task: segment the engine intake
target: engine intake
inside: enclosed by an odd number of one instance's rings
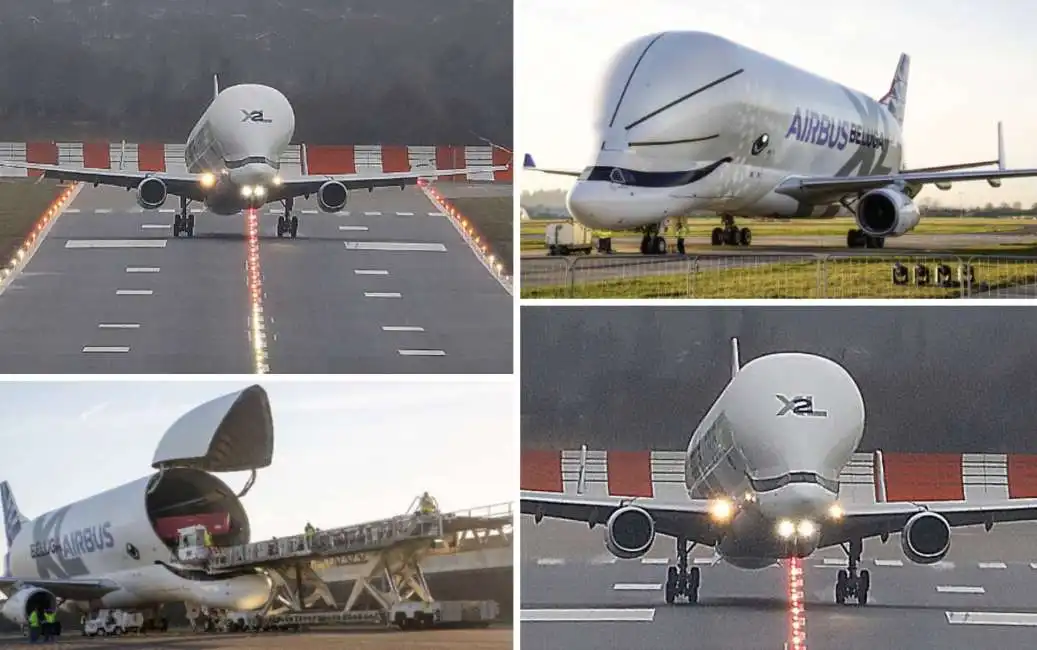
[[[50,591],[35,587],[29,587],[20,590],[7,599],[0,612],[8,620],[17,624],[27,624],[30,611],[35,610],[43,611],[56,608],[56,598]]]
[[[943,559],[948,553],[950,546],[950,527],[946,519],[937,513],[927,512],[921,512],[912,516],[908,521],[901,535],[901,541],[902,549],[906,557],[916,564],[933,564]]]
[[[318,189],[317,198],[319,207],[325,212],[336,212],[342,209],[347,203],[348,193],[347,189],[341,182],[335,181],[327,181]]]
[[[858,225],[865,234],[875,237],[897,236],[905,234],[918,225],[920,218],[919,210],[911,198],[896,188],[884,188],[868,192],[862,196],[857,207],[857,217]]]
[[[617,509],[609,518],[606,525],[604,538],[606,548],[615,556],[621,559],[634,559],[644,556],[653,546],[656,531],[653,518],[643,509],[631,506],[627,506]]]
[[[150,177],[141,181],[137,188],[137,201],[139,206],[145,209],[156,209],[160,207],[165,203],[167,196],[167,191],[166,184],[160,178]]]

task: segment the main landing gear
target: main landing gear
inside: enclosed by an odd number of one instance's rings
[[[174,216],[173,233],[174,237],[179,237],[181,233],[186,234],[189,238],[193,237],[195,219],[193,214],[188,213],[188,206],[189,202],[186,197],[180,197],[180,211]]]
[[[850,248],[874,248],[879,249],[884,248],[885,241],[885,237],[875,237],[867,235],[860,229],[850,229],[847,235],[847,246]]]
[[[688,603],[693,604],[698,603],[698,594],[700,583],[700,569],[696,567],[688,568],[688,559],[694,544],[689,546],[686,538],[680,536],[677,540],[677,565],[668,567],[664,593],[666,604],[673,604],[675,600],[682,597],[686,598]]]
[[[750,246],[752,239],[751,229],[744,227],[739,229],[736,225],[733,216],[727,215],[722,215],[722,227],[713,228],[711,239],[712,246],[721,246],[725,245],[734,246]]]
[[[651,226],[645,230],[640,246],[640,253],[643,255],[665,255],[667,252],[667,244],[666,239],[658,234],[660,229],[660,226]]]
[[[283,201],[284,213],[278,217],[277,230],[277,234],[278,238],[282,238],[285,234],[289,234],[292,239],[296,239],[298,231],[299,221],[297,216],[292,215],[293,203],[293,198],[288,198]]]
[[[843,547],[848,556],[848,569],[839,570],[835,588],[835,597],[836,603],[841,605],[845,604],[847,599],[856,599],[859,605],[867,605],[870,586],[870,572],[865,569],[858,571],[858,565],[860,561],[863,547],[862,540],[858,539],[849,541],[849,548]]]

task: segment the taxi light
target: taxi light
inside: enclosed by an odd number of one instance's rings
[[[265,195],[266,191],[264,187],[262,186],[256,186],[253,191],[254,196],[259,197],[261,197]]]
[[[241,189],[241,193],[242,197],[247,198],[251,197],[253,193],[253,188],[250,186],[243,186]]]
[[[273,185],[276,186],[281,186],[283,182],[282,178],[279,176],[275,176],[272,181]]]
[[[216,181],[216,177],[212,173],[206,172],[200,178],[200,183],[202,187],[207,189],[211,188],[215,185]]]
[[[828,514],[831,519],[838,520],[842,518],[844,513],[843,508],[838,504],[833,504],[828,510]]]
[[[733,513],[733,508],[731,503],[725,499],[719,499],[710,504],[710,514],[714,521],[719,522],[725,522],[729,520]]]

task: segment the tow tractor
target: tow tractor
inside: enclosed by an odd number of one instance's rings
[[[83,636],[117,636],[131,632],[140,632],[143,626],[144,619],[142,613],[115,609],[101,609],[93,616],[85,620],[82,632]]]

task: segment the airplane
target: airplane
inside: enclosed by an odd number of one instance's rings
[[[595,123],[599,150],[592,165],[581,171],[538,167],[529,153],[524,158],[524,169],[577,178],[567,195],[567,208],[574,219],[593,229],[642,231],[641,254],[666,254],[667,242],[660,234],[666,220],[700,212],[720,214],[721,226],[712,230],[711,245],[749,246],[752,230],[736,226],[735,215],[753,218],[825,218],[852,214],[858,225],[847,233],[848,248],[883,248],[887,237],[899,237],[915,228],[921,218],[914,199],[926,183],[946,191],[956,182],[983,180],[998,188],[1002,179],[1037,177],[1037,169],[1005,169],[1002,126],[998,124],[998,160],[905,169],[902,130],[906,110],[910,57],[903,53],[888,91],[879,100],[713,34],[688,31],[668,31],[638,38],[619,50],[607,68]],[[996,163],[997,169],[962,171]]]
[[[250,542],[249,517],[240,499],[253,484],[256,470],[272,462],[273,430],[267,394],[256,385],[207,402],[188,412],[170,427],[157,449],[152,463],[157,472],[29,519],[19,509],[9,483],[0,482],[0,491],[7,548],[0,588],[7,597],[0,608],[0,616],[24,626],[31,611],[52,608],[70,612],[111,608],[152,611],[148,626],[165,629],[155,613],[166,603],[183,602],[240,612],[259,609],[271,602],[277,586],[266,572],[252,568],[213,573],[177,560],[176,543],[179,529],[201,523],[207,527],[217,548]],[[238,495],[211,472],[252,470],[252,479]]]
[[[411,185],[420,179],[507,169],[498,167],[336,175],[308,175],[287,179],[280,175],[281,159],[294,134],[295,116],[291,104],[281,92],[266,85],[244,84],[220,89],[218,76],[214,76],[214,98],[188,136],[185,152],[186,173],[160,172],[128,172],[120,170],[75,169],[45,164],[0,161],[0,165],[39,171],[47,178],[136,189],[138,205],[148,211],[164,206],[168,194],[180,197],[180,211],[174,216],[173,235],[193,237],[195,218],[188,210],[190,202],[201,202],[213,214],[225,216],[260,207],[271,202],[282,202],[285,212],[278,218],[277,237],[297,238],[299,218],[292,213],[295,197],[316,195],[318,206],[325,212],[336,212],[346,206],[349,191]]]
[[[872,579],[867,569],[859,569],[864,539],[900,533],[903,554],[914,563],[933,564],[948,555],[952,527],[1003,522],[1037,519],[1037,499],[1016,499],[978,504],[966,501],[886,502],[883,491],[875,503],[841,503],[839,476],[860,444],[865,424],[865,409],[860,390],[847,370],[829,358],[796,352],[763,355],[741,366],[737,339],[732,339],[731,379],[694,431],[686,451],[685,484],[689,500],[682,502],[531,491],[521,491],[521,513],[532,516],[537,524],[545,517],[604,526],[604,547],[618,559],[638,559],[649,552],[658,533],[676,539],[676,565],[668,566],[664,597],[668,605],[683,597],[690,603],[698,603],[701,574],[699,567],[688,568],[690,551],[697,545],[712,547],[720,560],[739,569],[760,570],[790,558],[806,558],[819,549],[841,545],[848,558],[847,568],[838,571],[834,599],[839,605],[853,599],[866,606]]]

